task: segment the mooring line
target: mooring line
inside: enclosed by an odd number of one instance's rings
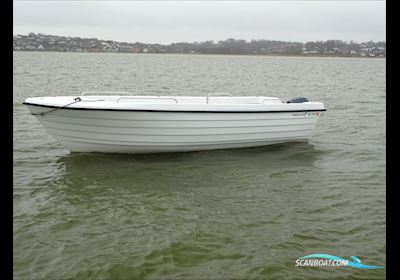
[[[35,114],[31,114],[34,115],[38,115],[43,116],[48,113],[56,111],[64,108],[70,105],[77,103],[81,101],[81,98],[80,97],[76,97],[75,99],[74,97],[74,102],[72,102],[61,107],[56,108],[48,111],[47,112],[43,112]]]

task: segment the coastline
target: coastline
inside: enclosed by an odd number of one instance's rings
[[[344,55],[312,54],[308,55],[294,54],[247,54],[215,53],[170,53],[166,52],[166,53],[155,52],[141,53],[119,52],[92,51],[84,51],[80,52],[68,51],[43,50],[40,51],[36,50],[13,50],[13,52],[30,53],[75,53],[80,54],[84,53],[97,54],[118,54],[141,55],[147,55],[151,54],[166,55],[190,55],[213,56],[245,56],[268,57],[281,57],[316,58],[346,58],[379,59],[386,59],[386,56],[366,56]]]

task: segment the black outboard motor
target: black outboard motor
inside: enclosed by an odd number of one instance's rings
[[[298,98],[294,98],[287,101],[286,103],[298,103],[309,102],[309,100],[307,98],[303,97],[296,97]]]

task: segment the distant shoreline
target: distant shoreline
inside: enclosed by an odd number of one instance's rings
[[[92,38],[68,37],[62,36],[30,33],[27,35],[17,35],[13,37],[13,50],[17,51],[60,52],[112,53],[134,53],[183,54],[226,55],[245,55],[268,56],[316,57],[386,57],[386,41],[381,41],[375,42],[371,41],[358,43],[353,41],[348,42],[339,40],[313,41],[304,43],[300,42],[294,42],[270,40],[245,40],[232,38],[216,42],[212,41],[196,42],[191,43],[185,42],[172,43],[167,45],[159,44],[151,44],[138,42],[134,43],[122,42]]]
[[[219,54],[213,53],[139,53],[117,52],[103,52],[105,51],[98,52],[93,52],[89,51],[83,52],[63,51],[45,50],[40,51],[36,50],[13,50],[13,52],[32,53],[65,53],[88,54],[115,54],[138,55],[155,55],[153,54],[160,55],[194,55],[217,56],[246,56],[269,57],[294,57],[317,58],[349,58],[382,59],[386,59],[386,56],[371,56],[339,55],[317,54],[304,55],[300,54],[241,54],[217,53]]]

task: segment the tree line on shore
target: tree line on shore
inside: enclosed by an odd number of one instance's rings
[[[375,41],[362,42],[335,40],[303,42],[294,42],[271,40],[252,40],[248,41],[241,39],[234,39],[232,38],[220,41],[186,42],[173,43],[168,45],[156,44],[118,42],[111,40],[100,40],[96,38],[90,38],[70,37],[30,33],[27,35],[18,35],[14,36],[13,45],[13,49],[17,51],[53,51],[76,52],[121,52],[144,53],[189,53],[212,54],[248,54],[281,55],[313,55],[356,56],[386,56],[386,41]]]

